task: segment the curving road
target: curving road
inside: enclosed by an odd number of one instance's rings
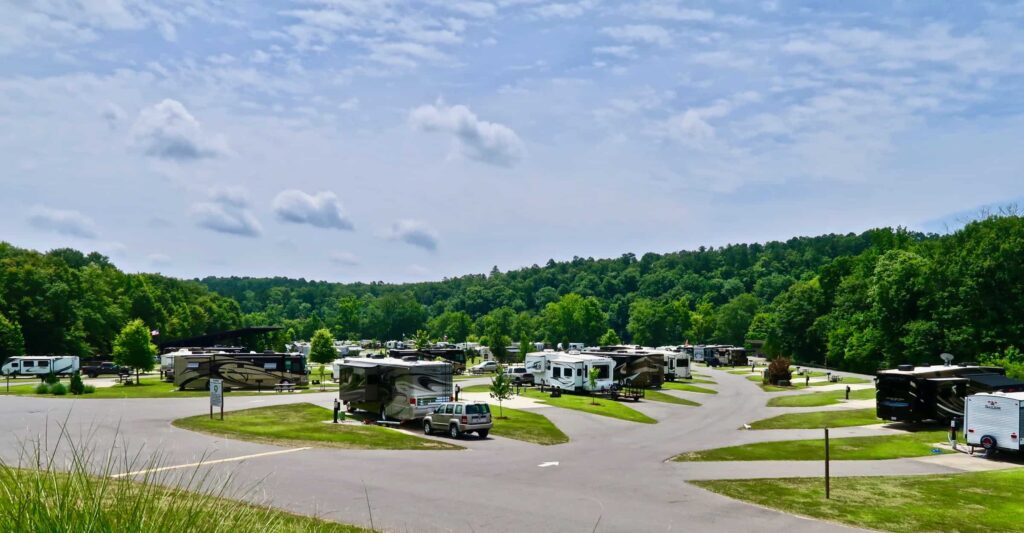
[[[766,394],[744,377],[706,369],[716,382],[717,396],[666,391],[701,402],[701,408],[644,401],[635,407],[660,421],[651,426],[545,406],[538,408],[572,438],[570,444],[541,446],[498,437],[463,441],[466,451],[399,451],[311,449],[268,455],[283,448],[213,437],[171,427],[171,420],[208,411],[206,398],[110,400],[79,400],[0,396],[0,454],[7,463],[17,462],[17,451],[26,442],[40,441],[45,433],[51,449],[65,420],[69,435],[78,442],[87,442],[101,458],[107,450],[138,459],[120,470],[139,470],[156,456],[162,465],[183,465],[197,462],[255,456],[206,466],[216,476],[227,476],[240,497],[293,511],[348,523],[371,525],[370,507],[374,526],[391,531],[525,531],[538,532],[750,530],[769,532],[850,531],[846,527],[792,516],[731,500],[685,483],[689,479],[807,475],[820,475],[820,465],[799,462],[741,463],[674,463],[665,461],[680,452],[759,441],[817,437],[818,431],[740,431],[744,423],[796,409],[765,408]],[[838,475],[911,474],[957,471],[963,468],[940,462],[903,460],[881,462],[837,462],[833,469]],[[310,402],[330,407],[332,393],[318,394],[226,397],[227,410],[285,403]],[[850,428],[832,432],[837,436],[886,432],[881,428]]]

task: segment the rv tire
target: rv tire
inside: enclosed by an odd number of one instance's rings
[[[458,439],[462,437],[462,433],[456,424],[451,424],[449,430],[449,436],[454,439]]]
[[[424,434],[429,435],[432,433],[432,429],[431,424],[429,421],[424,421],[423,426]]]

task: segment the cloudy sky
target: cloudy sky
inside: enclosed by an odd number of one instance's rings
[[[343,281],[431,279],[581,256],[606,257],[899,225],[932,230],[979,206],[1005,204],[1024,196],[1024,4],[989,2],[723,2],[563,0],[300,0],[295,2],[196,0],[15,0],[0,3],[0,240],[39,249],[67,246],[108,253],[121,268],[189,277],[209,275],[279,275]]]

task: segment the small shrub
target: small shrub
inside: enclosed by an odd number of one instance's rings
[[[61,383],[57,383],[49,386],[50,393],[54,395],[61,396],[66,395],[68,391],[67,387]]]
[[[49,387],[50,386],[45,383],[40,383],[35,389],[35,393],[38,394],[48,394],[49,392]]]
[[[85,394],[91,394],[95,392],[95,386],[91,385],[85,385],[84,384],[82,393]]]
[[[69,391],[75,395],[79,395],[83,394],[84,388],[84,384],[81,378],[80,373],[76,371],[73,374],[70,381]]]
[[[46,384],[51,385],[58,383],[59,381],[58,377],[54,374],[50,373],[45,376],[44,381]]]

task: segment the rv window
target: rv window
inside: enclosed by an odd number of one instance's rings
[[[273,370],[277,369],[277,363],[270,362],[272,363],[264,363],[263,367],[264,367],[265,370]]]
[[[610,378],[610,365],[596,365],[592,368],[598,369],[597,379],[606,379]]]
[[[366,381],[368,385],[376,385],[380,383],[380,380],[378,375],[372,374],[374,375],[368,375]]]
[[[561,367],[555,367],[553,368],[552,373],[553,377],[556,378],[560,378],[561,376]]]
[[[23,367],[27,367],[26,368],[35,366],[35,362],[33,361],[23,361]]]
[[[470,404],[466,406],[466,414],[486,414],[490,412],[488,404]]]
[[[49,361],[47,360],[41,360],[37,363],[39,367],[48,367],[49,365]]]
[[[688,367],[689,365],[689,359],[683,359],[678,363],[680,363],[679,366],[682,367]]]
[[[463,405],[459,404],[455,406],[455,414],[463,414]]]
[[[197,362],[191,362],[187,363],[187,368],[192,369],[199,368],[199,365],[201,365]]]

